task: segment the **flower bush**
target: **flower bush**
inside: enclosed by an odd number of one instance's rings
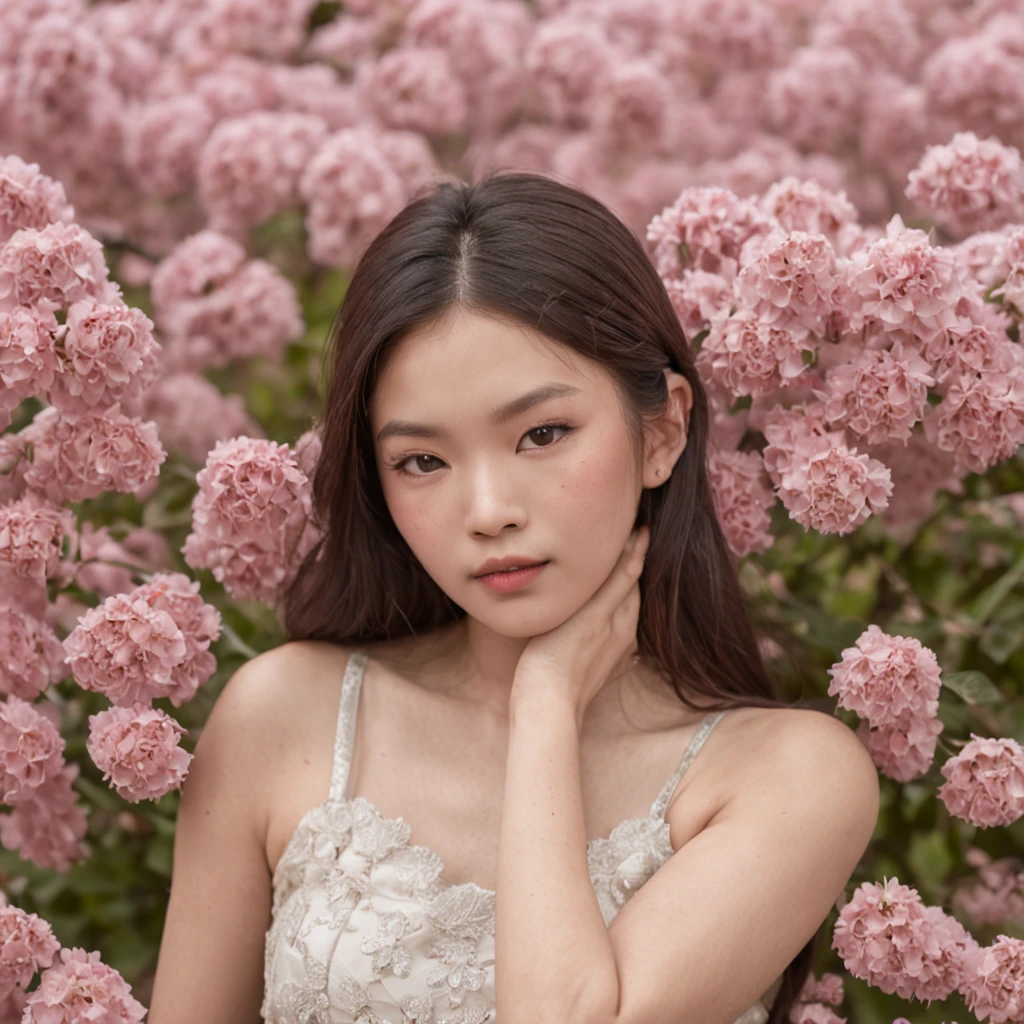
[[[1024,310],[1024,17],[1015,2],[935,0],[398,0],[390,4],[301,0],[34,0],[0,5],[0,517],[0,1024],[46,1022],[143,1019],[166,903],[178,791],[219,688],[241,662],[283,640],[274,604],[317,538],[309,484],[319,455],[317,365],[326,333],[360,253],[403,205],[432,182],[506,166],[558,174],[610,205],[644,242],[694,350],[712,405],[711,476],[715,508],[750,600],[765,622],[764,653],[786,695],[843,719],[865,743],[882,777],[882,806],[873,842],[827,922],[832,934],[790,1016],[794,1023],[1024,1020],[1024,353],[1019,336]]]

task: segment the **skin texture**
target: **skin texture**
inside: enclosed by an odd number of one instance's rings
[[[389,437],[374,447],[384,495],[397,527],[426,570],[468,615],[434,635],[369,646],[348,789],[410,824],[412,840],[439,853],[450,884],[472,881],[497,891],[497,1007],[502,1024],[556,1020],[566,1024],[730,1024],[761,995],[770,1002],[778,976],[827,915],[866,848],[878,812],[878,780],[869,755],[851,730],[826,714],[802,709],[736,709],[719,723],[677,789],[666,813],[674,854],[605,928],[587,872],[585,844],[627,818],[643,815],[680,758],[700,719],[628,657],[637,608],[620,615],[602,661],[582,656],[635,590],[628,545],[642,488],[663,484],[684,449],[692,397],[685,379],[666,370],[670,399],[661,417],[647,425],[644,458],[637,463],[610,378],[602,368],[525,328],[461,313],[407,338],[390,354],[370,405],[372,434],[396,417],[444,428],[448,437]],[[181,794],[170,902],[148,1024],[256,1022],[262,993],[263,936],[270,923],[271,872],[302,815],[327,797],[340,681],[349,652],[332,644],[288,643],[247,662],[227,681],[203,730]],[[485,559],[511,553],[552,561],[529,586],[514,594],[495,594],[470,577]],[[494,425],[491,410],[550,380],[582,389]],[[407,455],[423,455],[411,477],[399,475],[394,464]],[[534,429],[557,418],[575,431]]]

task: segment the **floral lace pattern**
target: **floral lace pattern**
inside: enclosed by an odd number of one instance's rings
[[[272,922],[266,934],[262,1016],[266,1024],[485,1024],[496,1021],[494,978],[495,893],[474,883],[452,884],[445,881],[443,860],[429,848],[410,843],[410,826],[401,818],[387,819],[364,797],[345,797],[359,688],[366,656],[358,651],[350,657],[343,682],[330,797],[302,817],[274,870]],[[682,775],[723,712],[706,716],[676,771],[645,818],[623,821],[606,837],[588,842],[588,868],[606,925],[641,886],[673,855],[664,810]],[[764,1024],[769,1015],[759,1000],[735,1024]]]

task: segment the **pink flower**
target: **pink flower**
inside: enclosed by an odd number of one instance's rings
[[[128,802],[136,803],[142,800],[158,799],[171,790],[180,787],[193,756],[178,745],[186,730],[179,723],[164,712],[139,702],[130,708],[115,706],[89,717],[88,753],[103,775],[103,781],[110,780],[114,789]]]
[[[671,301],[686,335],[692,341],[694,336],[710,328],[713,321],[728,316],[733,301],[733,286],[720,275],[700,270],[683,271],[682,277],[664,282]]]
[[[72,785],[80,770],[76,763],[69,763],[54,777],[48,780],[34,790],[30,798],[15,805],[11,813],[0,817],[0,844],[7,849],[17,851],[21,858],[41,868],[65,871],[74,863],[84,860],[89,854],[89,847],[81,841],[87,830],[87,819],[75,801],[75,795]]]
[[[727,541],[734,554],[741,558],[751,553],[764,551],[772,545],[773,539],[770,531],[771,519],[767,509],[777,501],[764,469],[763,459],[758,452],[716,451],[709,455],[708,463],[716,514]]]
[[[923,230],[906,228],[898,214],[887,225],[885,237],[854,252],[849,261],[847,279],[850,329],[857,331],[873,317],[887,330],[904,329],[923,337],[956,323],[955,308],[961,299],[970,295],[965,269],[952,250],[932,246]]]
[[[833,245],[837,242],[840,230],[847,225],[855,224],[858,219],[857,209],[847,198],[845,192],[833,192],[822,187],[819,182],[789,176],[769,186],[760,201],[760,207],[770,216],[774,216],[786,231],[824,235]]]
[[[65,309],[73,303],[89,297],[104,300],[110,296],[108,274],[101,243],[77,224],[54,223],[40,229],[21,229],[14,233],[0,249],[0,304],[8,309],[17,304],[37,307],[41,310]]]
[[[979,737],[972,732],[971,739],[956,756],[948,759],[940,769],[947,782],[939,788],[938,795],[951,814],[981,828],[1010,825],[1024,815],[1024,748],[1011,738]]]
[[[820,334],[834,309],[839,285],[834,251],[825,236],[795,231],[786,235],[770,236],[755,242],[760,251],[754,259],[743,267],[736,281],[736,294],[739,300],[765,324],[787,327],[801,327]]]
[[[182,372],[163,375],[146,393],[144,399],[144,415],[155,422],[163,445],[201,466],[217,441],[240,435],[255,437],[263,436],[262,428],[246,411],[244,397],[238,394],[225,395],[212,383],[197,372]]]
[[[242,266],[246,258],[245,249],[236,241],[218,232],[203,230],[179,242],[161,262],[153,273],[150,290],[158,324],[174,305],[184,300],[198,298],[226,281]]]
[[[1004,306],[1013,307],[1010,311],[1018,317],[1024,310],[1024,228],[1014,227],[1005,230],[996,249],[990,270],[990,276],[1003,279],[998,287],[992,291],[992,297],[1001,300]]]
[[[964,997],[968,1008],[980,1020],[985,1020],[993,1024],[1012,1024],[1024,1016],[1024,940],[998,934],[996,941],[987,947],[974,947],[964,959],[964,980],[960,990]]]
[[[33,701],[47,687],[63,678],[65,657],[62,644],[50,626],[18,606],[0,606],[0,693],[12,695],[26,701]]]
[[[133,599],[147,602],[152,608],[167,612],[181,631],[186,645],[184,660],[172,668],[171,675],[173,686],[168,695],[172,704],[177,708],[192,698],[199,687],[209,680],[216,668],[216,659],[209,650],[210,644],[221,635],[221,617],[216,608],[204,602],[199,592],[200,584],[181,573],[158,573],[147,583],[141,585],[132,592]]]
[[[465,128],[469,111],[466,93],[462,84],[454,74],[444,51],[436,48],[407,47],[390,50],[374,62],[361,64],[357,73],[356,86],[361,99],[382,125],[393,128],[417,131],[429,136],[444,136],[459,132]]]
[[[73,207],[67,203],[64,185],[41,172],[38,163],[28,163],[14,154],[0,158],[0,243],[5,242],[19,229],[41,229],[56,221],[71,222],[74,216]]]
[[[1024,872],[1018,859],[1009,857],[992,860],[988,854],[977,848],[971,848],[965,855],[965,859],[978,869],[978,874],[957,887],[953,897],[954,905],[963,910],[974,926],[996,925],[1000,926],[1010,922],[1024,922]]]
[[[840,911],[833,935],[832,948],[836,949],[851,974],[886,993],[923,1000],[945,999],[955,991],[966,975],[965,962],[967,955],[979,947],[962,926],[938,907],[925,907],[916,891],[894,879],[862,884]]]
[[[295,287],[270,261],[254,259],[248,261],[218,288],[205,295],[178,303],[164,315],[163,326],[168,335],[166,363],[178,370],[200,370],[209,367],[223,367],[236,360],[263,357],[273,360],[281,358],[285,343],[298,339],[305,329]]]
[[[753,406],[751,412],[751,425],[764,433],[767,443],[762,453],[769,476],[776,487],[780,486],[783,476],[812,455],[845,442],[845,431],[829,431],[824,415],[824,407],[819,403],[788,408],[777,406],[767,411],[763,423],[753,420]]]
[[[599,86],[594,99],[592,127],[602,146],[611,152],[628,152],[637,156],[657,151],[667,142],[669,127],[669,110],[673,97],[670,82],[649,60],[636,60],[616,65]]]
[[[193,502],[193,528],[182,549],[186,562],[194,568],[206,568],[238,600],[271,600],[291,581],[302,559],[316,543],[318,533],[311,521],[311,483],[299,468],[289,446],[250,438],[236,438],[217,443],[197,477],[199,490]]]
[[[937,738],[944,729],[940,718],[906,712],[891,724],[875,727],[866,719],[859,724],[856,733],[869,752],[876,767],[886,776],[900,782],[908,782],[925,774],[934,760]]]
[[[130,987],[116,970],[100,962],[100,952],[87,953],[81,947],[60,950],[60,962],[42,972],[38,987],[29,995],[22,1024],[82,1024],[87,1021],[97,1024],[139,1024],[147,1012],[145,1007],[132,996]]]
[[[215,123],[211,110],[201,97],[192,93],[184,93],[154,100],[137,108],[129,108],[124,119],[124,149],[125,161],[133,173],[137,186],[148,196],[164,200],[182,194],[194,187],[196,168],[200,152]]]
[[[941,402],[927,410],[924,420],[924,430],[929,442],[952,454],[958,471],[982,472],[1012,456],[1020,444],[1024,443],[1024,364],[1018,364],[1007,372],[985,371],[975,374],[961,374],[953,378]]]
[[[303,433],[294,444],[294,457],[297,464],[304,474],[311,480],[322,451],[322,438],[319,430],[314,428]]]
[[[770,73],[766,82],[766,103],[771,123],[784,136],[797,145],[827,151],[838,150],[851,141],[858,127],[862,99],[864,68],[860,60],[850,50],[840,47],[808,46],[796,50],[786,66]]]
[[[32,467],[25,474],[26,484],[56,502],[65,500],[79,501],[98,496],[105,491],[133,492],[157,475],[166,455],[159,441],[155,424],[122,414],[117,403],[98,411],[70,418],[52,406],[42,410],[24,433],[30,436],[34,446]]]
[[[938,710],[938,699],[941,688],[940,670],[935,654],[913,637],[889,636],[872,623],[856,642],[855,646],[842,650],[842,659],[827,670],[832,679],[828,691],[829,695],[838,697],[839,706],[853,711],[876,727],[893,725],[908,713],[918,716],[934,717]]]
[[[817,343],[808,331],[796,325],[773,325],[759,318],[756,313],[745,311],[731,317],[714,319],[695,362],[706,379],[737,397],[745,395],[760,396],[770,394],[806,371],[803,351],[814,351]]]
[[[5,905],[0,908],[0,998],[7,998],[15,987],[24,990],[30,983],[35,973],[49,966],[60,949],[60,943],[55,937],[49,924],[35,913],[29,914],[15,906]]]
[[[66,743],[52,722],[32,705],[16,696],[10,695],[0,703],[0,799],[5,803],[16,803],[30,797],[36,788],[59,773],[64,763],[62,755]]]
[[[1018,149],[1000,144],[995,137],[982,141],[972,132],[958,132],[947,146],[929,146],[916,169],[910,173],[906,196],[940,223],[960,235],[997,228],[1016,217],[1024,191],[1024,175]]]
[[[844,0],[843,4],[827,4],[816,11],[811,31],[811,43],[821,46],[843,46],[855,53],[867,68],[889,67],[905,73],[909,72],[915,67],[922,41],[913,15],[902,2],[890,0]]]
[[[11,421],[11,413],[25,398],[45,395],[52,384],[58,368],[58,359],[53,335],[60,329],[52,313],[19,306],[7,311],[0,311],[0,429],[4,429]]]
[[[528,75],[535,98],[533,104],[537,111],[556,123],[582,127],[589,122],[595,92],[611,72],[616,62],[615,50],[599,26],[575,13],[541,20],[526,47],[523,57],[523,65]]]
[[[30,494],[0,506],[0,578],[8,574],[44,585],[47,580],[63,575],[70,567],[63,557],[64,541],[68,540],[73,553],[77,543],[74,513],[70,510],[48,502],[35,494]]]
[[[896,441],[905,442],[909,439],[912,427],[923,417],[928,397],[928,387],[936,382],[929,374],[930,365],[912,349],[905,349],[898,342],[893,350],[866,350],[849,362],[833,368],[827,375],[827,390],[820,396],[825,405],[825,415],[831,425],[842,424],[871,444],[883,444]]]
[[[198,5],[190,14],[187,22],[197,41],[203,43],[215,52],[238,52],[279,60],[293,56],[304,40],[307,21],[316,4],[314,0],[282,0],[269,4],[256,0],[220,0],[215,4]]]
[[[199,194],[213,229],[241,235],[272,216],[299,204],[298,183],[302,172],[327,135],[327,126],[318,116],[261,111],[221,122],[215,127],[202,148],[197,170]]]
[[[779,497],[792,518],[808,529],[812,528],[823,534],[834,533],[841,535],[849,533],[887,505],[892,486],[889,469],[880,462],[865,454],[860,454],[844,445],[839,445],[793,460],[789,472],[783,474],[779,488]]]
[[[120,542],[113,539],[107,527],[98,527],[87,521],[82,524],[79,547],[80,560],[75,577],[77,587],[97,593],[102,598],[129,591],[135,586],[129,568],[101,563],[119,561],[138,566],[145,571],[158,571],[169,567],[171,562],[170,549],[165,535],[143,528],[134,529]]]
[[[308,204],[306,222],[309,235],[308,250],[312,259],[333,266],[353,268],[366,247],[405,204],[406,197],[401,180],[375,142],[373,133],[364,129],[344,129],[331,136],[309,163],[300,183],[301,195]]]
[[[987,324],[964,316],[954,325],[935,335],[920,345],[921,355],[933,364],[933,372],[938,385],[934,391],[943,395],[951,382],[961,377],[970,378],[977,374],[993,372],[1012,373],[1016,345],[1001,331],[994,330]]]
[[[686,188],[672,205],[653,218],[647,230],[647,241],[653,243],[653,259],[661,278],[669,280],[680,279],[685,269],[694,268],[720,274],[730,281],[736,276],[741,248],[752,236],[768,234],[775,223],[751,201],[742,199],[725,188]]]
[[[669,30],[687,41],[690,59],[703,74],[718,73],[727,69],[763,69],[776,63],[782,58],[785,37],[782,25],[774,9],[754,0],[727,0],[723,3],[715,0],[691,0],[685,4],[668,6]]]
[[[167,611],[153,606],[143,597],[136,598],[133,593],[110,596],[100,605],[87,611],[63,642],[70,671],[77,683],[85,689],[104,694],[115,704],[127,706],[169,695],[176,687],[173,669],[185,662],[188,656],[188,645],[179,626]]]
[[[157,378],[160,368],[160,346],[153,338],[153,323],[139,310],[124,304],[106,305],[88,299],[73,304],[67,312],[67,330],[63,337],[63,367],[48,395],[51,403],[67,413],[83,413],[119,402],[139,401],[143,391]]]

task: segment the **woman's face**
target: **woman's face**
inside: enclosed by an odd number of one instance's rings
[[[371,402],[370,417],[382,490],[396,526],[429,575],[467,614],[506,637],[530,637],[554,628],[580,608],[608,577],[634,525],[643,480],[610,376],[597,364],[534,331],[461,310],[441,324],[406,337],[390,355]],[[549,562],[523,589],[499,594],[473,577],[487,559],[513,556]],[[496,411],[543,386],[565,392],[527,406],[525,401],[501,422],[494,421]]]

